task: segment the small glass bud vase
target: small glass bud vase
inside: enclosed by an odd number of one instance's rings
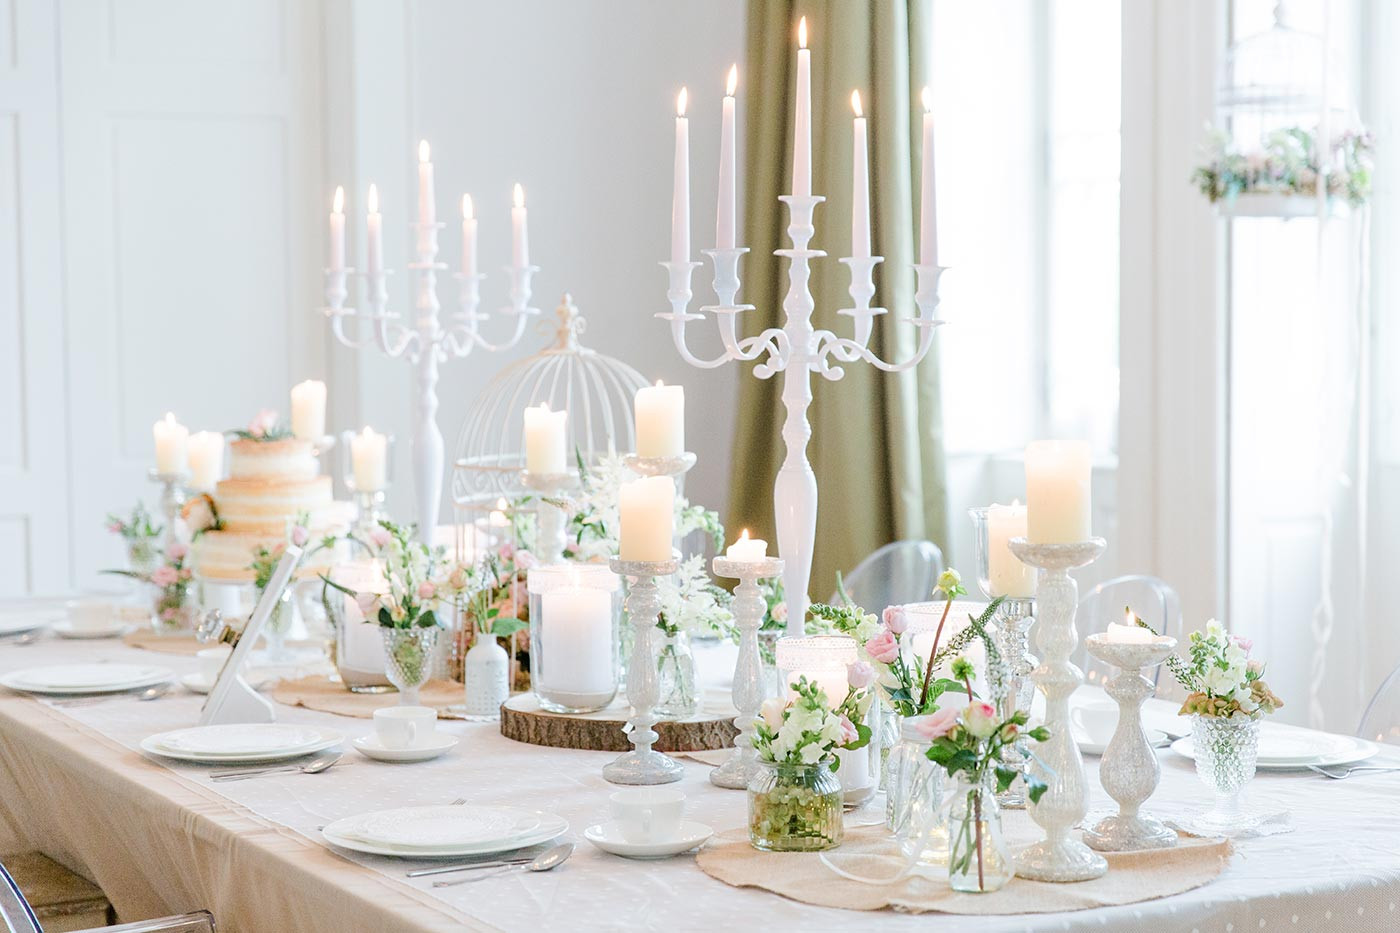
[[[395,628],[381,627],[384,646],[386,677],[400,692],[400,706],[418,706],[420,688],[430,679],[440,628],[434,627]]]
[[[765,762],[747,787],[750,843],[757,849],[776,852],[819,851],[836,847],[843,839],[843,795],[841,783],[831,769],[831,758],[810,765]]]
[[[164,586],[153,585],[152,625],[156,635],[175,635],[193,631],[198,615],[193,580],[180,580]]]
[[[925,868],[936,867],[941,869],[948,861],[948,831],[943,805],[947,772],[926,757],[929,741],[919,734],[918,727],[927,717],[910,717],[901,721],[900,741],[890,751],[887,761],[886,792],[886,827],[892,831],[905,857]]]
[[[604,564],[556,564],[531,568],[528,573],[529,625],[531,688],[542,708],[553,712],[566,713],[593,712],[613,702],[619,687],[622,592],[621,579]]]
[[[134,573],[142,575],[149,575],[160,564],[159,539],[153,538],[139,537],[128,539],[126,546],[128,563],[128,568]]]
[[[948,824],[949,847],[948,864],[949,883],[953,890],[971,893],[984,893],[1000,889],[1013,877],[1015,870],[1010,851],[1003,836],[1000,808],[989,782],[973,782],[960,775],[950,805]]]
[[[1226,833],[1251,826],[1258,818],[1243,811],[1241,800],[1243,789],[1255,773],[1258,747],[1259,720],[1245,716],[1219,717],[1196,714],[1192,716],[1192,745],[1198,777],[1215,793],[1215,804],[1212,809],[1192,819],[1193,825]]]
[[[658,701],[654,711],[662,719],[680,720],[693,716],[699,711],[699,693],[697,688],[695,663],[688,632],[678,631],[663,634],[657,651]]]

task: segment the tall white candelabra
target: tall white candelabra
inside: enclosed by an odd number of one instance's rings
[[[388,357],[407,360],[417,371],[413,460],[419,538],[430,545],[439,513],[445,464],[443,438],[437,423],[439,363],[467,356],[478,347],[493,353],[511,348],[522,338],[528,318],[540,311],[530,306],[531,278],[539,267],[529,264],[525,236],[523,195],[518,184],[515,190],[513,263],[505,268],[510,280],[509,303],[501,312],[516,319],[514,329],[507,341],[493,344],[480,335],[479,326],[490,314],[478,312],[482,275],[475,271],[475,218],[470,215],[470,199],[464,199],[463,239],[463,271],[452,276],[459,281],[459,310],[453,313],[446,327],[440,322],[436,275],[448,265],[437,261],[438,231],[446,225],[434,219],[431,166],[425,142],[420,147],[419,219],[410,225],[415,235],[415,260],[407,268],[416,274],[415,321],[411,327],[399,321],[400,314],[388,310],[387,277],[392,273],[382,265],[378,205],[372,188],[368,226],[369,258],[364,276],[368,294],[368,314],[347,306],[347,281],[356,271],[344,265],[342,196],[339,189],[331,218],[332,262],[326,270],[326,313],[337,341],[354,350],[373,346]],[[351,334],[346,332],[346,320],[360,321]]]
[[[810,173],[810,59],[804,19],[799,28],[792,194],[778,197],[788,207],[790,248],[773,251],[789,261],[784,325],[743,339],[738,336],[737,316],[755,306],[735,303],[740,287],[739,260],[748,249],[734,244],[734,74],[732,70],[722,121],[717,248],[701,251],[712,260],[717,303],[689,313],[692,273],[701,263],[690,261],[688,123],[685,113],[686,91],[678,100],[671,260],[660,264],[668,270],[670,311],[655,316],[670,322],[674,343],[685,362],[708,370],[732,361],[763,360],[753,370],[762,379],[784,372],[781,397],[787,413],[782,431],[786,454],[775,483],[774,502],[779,552],[786,565],[782,576],[788,607],[788,634],[802,635],[815,541],[818,489],[806,449],[812,434],[808,411],[813,399],[810,376],[813,372],[833,382],[845,375],[841,364],[863,361],[889,373],[915,367],[931,349],[935,328],[945,322],[936,318],[939,279],[944,269],[937,264],[934,203],[931,102],[926,88],[923,145],[920,261],[912,265],[918,278],[915,298],[918,314],[909,321],[919,330],[918,346],[910,359],[895,364],[884,361],[868,348],[875,318],[887,309],[870,306],[875,294],[874,269],[884,258],[870,254],[866,124],[854,93],[852,256],[840,259],[850,269],[849,293],[854,306],[836,312],[852,320],[853,336],[848,338],[812,326],[815,300],[810,290],[810,261],[827,253],[808,247],[815,234],[813,211],[826,198],[811,194]],[[711,360],[695,356],[687,346],[686,324],[703,319],[706,311],[715,313],[724,352]]]

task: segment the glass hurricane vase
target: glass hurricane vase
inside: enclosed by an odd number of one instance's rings
[[[181,580],[164,586],[153,585],[152,626],[157,635],[173,635],[192,631],[195,626],[198,614],[193,584],[192,580]]]
[[[1194,818],[1195,825],[1225,833],[1248,827],[1258,820],[1242,808],[1242,790],[1255,773],[1258,745],[1259,721],[1246,716],[1218,717],[1197,714],[1192,716],[1192,745],[1198,777],[1215,793],[1215,803],[1212,809]]]
[[[958,892],[983,893],[997,890],[1007,884],[1015,872],[1013,861],[1002,831],[1000,808],[989,781],[973,782],[960,775],[950,803],[948,822],[948,874],[950,886]]]
[[[699,708],[699,695],[696,683],[696,668],[688,634],[683,631],[663,636],[657,654],[658,698],[654,713],[661,719],[684,719],[695,715]]]
[[[387,678],[400,692],[400,705],[409,706],[419,705],[419,692],[430,676],[440,630],[436,627],[386,628],[381,629],[384,643],[385,671]]]
[[[766,851],[817,851],[835,848],[843,838],[843,794],[840,781],[831,770],[831,761],[827,759],[810,765],[760,762],[763,766],[751,781],[748,788],[749,839],[755,848]]]

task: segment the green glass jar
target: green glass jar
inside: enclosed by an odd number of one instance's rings
[[[749,832],[751,844],[758,849],[768,851],[821,851],[839,846],[843,836],[843,794],[840,780],[831,769],[832,759],[825,759],[810,765],[760,762],[763,766],[750,783],[748,789]]]

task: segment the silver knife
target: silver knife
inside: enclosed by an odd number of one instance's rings
[[[467,871],[484,868],[488,868],[527,863],[533,860],[533,856],[523,858],[515,858],[439,867],[414,871],[406,873],[405,877],[413,878],[422,876],[461,871]]]

